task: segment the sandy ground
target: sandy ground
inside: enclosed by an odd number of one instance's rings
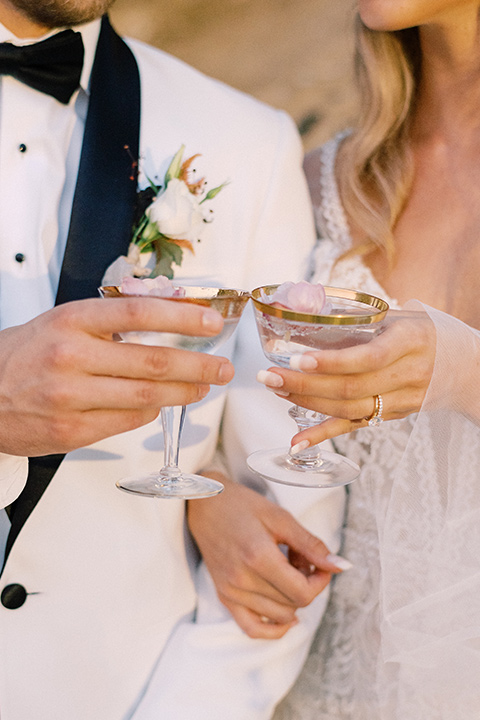
[[[113,22],[119,31],[157,46],[177,56],[201,70],[290,113],[301,129],[306,149],[316,146],[337,130],[347,125],[355,112],[355,95],[351,69],[352,13],[352,0],[169,0],[117,0],[112,10]]]

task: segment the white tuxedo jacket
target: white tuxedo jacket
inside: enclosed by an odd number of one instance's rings
[[[279,641],[253,641],[240,631],[217,600],[205,568],[192,571],[184,539],[184,502],[137,498],[119,492],[114,485],[119,477],[155,468],[163,462],[160,422],[68,454],[14,543],[1,579],[0,589],[11,583],[22,583],[28,594],[25,604],[15,610],[0,606],[0,710],[2,720],[117,720],[155,718],[166,720],[252,720],[269,717],[273,706],[287,690],[299,670],[325,598],[321,598],[305,614],[305,621]],[[141,150],[144,173],[161,178],[179,145],[186,144],[186,154],[202,153],[196,168],[211,183],[231,182],[213,202],[215,218],[192,256],[186,254],[180,275],[246,289],[303,276],[315,238],[310,204],[301,170],[301,147],[289,117],[204,76],[179,61],[137,42],[130,42],[140,69],[142,89]],[[239,409],[237,423],[228,416],[227,449],[231,472],[240,480],[245,473],[245,454],[259,447],[265,430],[265,444],[286,444],[294,429],[286,418],[286,404],[255,388],[255,374],[263,360],[253,325],[247,316],[238,335],[243,366],[231,400]],[[208,465],[214,454],[226,392],[214,388],[204,401],[188,409],[181,453],[181,467],[191,471]],[[279,489],[279,499],[336,551],[343,504],[343,493]],[[260,432],[253,435],[247,419],[253,415]]]

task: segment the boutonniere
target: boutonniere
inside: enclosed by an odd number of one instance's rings
[[[227,182],[207,191],[205,178],[194,179],[195,170],[191,167],[198,154],[183,160],[185,147],[183,144],[174,157],[167,170],[162,184],[158,185],[147,176],[148,186],[137,194],[137,211],[130,245],[127,256],[121,256],[110,265],[104,276],[102,285],[119,285],[124,277],[156,277],[161,275],[173,279],[173,265],[180,266],[182,262],[184,251],[194,252],[194,244],[200,241],[205,225],[213,220],[213,211],[208,204],[225,186]],[[146,267],[141,256],[147,253],[154,258],[154,267]]]

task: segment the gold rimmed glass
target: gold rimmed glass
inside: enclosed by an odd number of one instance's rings
[[[289,310],[261,301],[276,291],[278,285],[270,285],[255,289],[252,293],[256,323],[264,354],[273,363],[282,367],[289,367],[291,357],[297,354],[319,350],[340,349],[368,342],[382,330],[388,306],[384,300],[366,293],[341,288],[325,287],[328,314],[316,315]],[[327,451],[317,445],[292,455],[285,448],[254,452],[247,460],[250,469],[263,477],[283,484],[318,488],[345,485],[356,479],[360,471],[357,465],[340,454]],[[326,419],[326,415],[293,405],[288,414],[295,420],[299,432]]]
[[[138,476],[130,476],[117,481],[116,486],[124,491],[149,497],[191,499],[214,496],[223,490],[223,485],[215,480],[198,475],[183,473],[178,464],[180,443],[186,408],[182,407],[165,407],[161,409],[161,416],[164,439],[164,465],[160,470]],[[175,333],[159,332],[130,332],[120,333],[121,341],[128,343],[168,347],[206,353],[213,353],[230,338],[236,328],[246,304],[250,297],[249,293],[237,289],[184,286],[184,297],[164,298],[154,298],[173,302],[190,303],[212,307],[222,315],[224,322],[222,331],[216,337],[188,336]],[[105,286],[98,289],[103,298],[123,298],[132,296],[123,294],[118,286]]]

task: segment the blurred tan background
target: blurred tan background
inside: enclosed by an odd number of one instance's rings
[[[114,25],[122,33],[155,45],[187,62],[200,70],[291,114],[300,129],[306,149],[316,146],[327,139],[335,131],[348,125],[355,112],[355,95],[351,69],[352,37],[352,0],[117,0],[111,12]]]

